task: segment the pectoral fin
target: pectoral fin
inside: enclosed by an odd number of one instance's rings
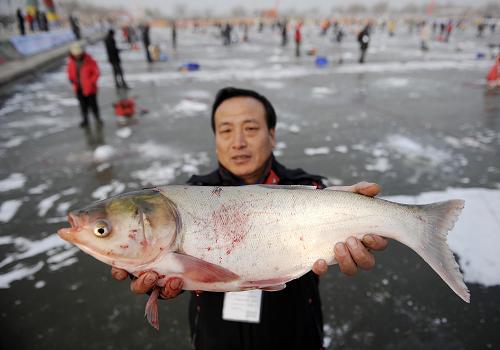
[[[269,286],[262,288],[260,288],[261,290],[270,292],[279,291],[280,291],[286,288],[286,284],[281,284],[279,285]]]
[[[157,302],[160,289],[158,288],[154,288],[147,302],[145,309],[145,316],[150,324],[157,330],[159,330],[159,329],[158,307]]]
[[[175,259],[182,267],[183,273],[186,277],[195,281],[206,283],[223,282],[227,282],[239,279],[239,276],[229,270],[222,267],[188,255],[176,253],[172,253]]]

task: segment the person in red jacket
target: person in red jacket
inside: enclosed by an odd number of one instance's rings
[[[493,89],[498,88],[496,89],[500,89],[500,54],[498,54],[496,58],[495,63],[491,68],[486,78],[487,80],[487,84],[488,88]]]
[[[294,37],[296,45],[296,57],[300,57],[300,45],[302,40],[302,36],[301,32],[302,22],[299,21],[296,25],[295,28],[295,35]]]
[[[85,52],[80,43],[75,43],[70,46],[70,54],[68,59],[67,70],[68,77],[73,86],[73,89],[79,101],[82,117],[81,127],[88,127],[88,110],[90,108],[98,124],[102,124],[97,103],[97,82],[100,72],[97,63],[89,54]]]

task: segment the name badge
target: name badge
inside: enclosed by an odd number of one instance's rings
[[[248,290],[250,291],[232,292],[226,292],[224,298],[222,317],[224,320],[245,322],[254,323],[260,323],[260,318],[261,308],[262,290]]]

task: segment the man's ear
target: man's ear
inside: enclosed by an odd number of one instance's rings
[[[269,130],[269,134],[271,141],[271,142],[273,149],[276,145],[275,130],[275,129],[276,128],[273,128]]]

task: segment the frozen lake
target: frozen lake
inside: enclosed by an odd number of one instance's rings
[[[224,48],[213,30],[197,33],[181,29],[176,53],[167,44],[168,33],[154,29],[151,38],[165,48],[169,60],[147,67],[143,51],[124,50],[122,58],[126,78],[139,107],[150,110],[128,126],[117,125],[112,103],[118,99],[102,43],[87,48],[101,66],[99,101],[105,124],[103,128],[79,129],[79,107],[67,81],[64,62],[60,68],[1,92],[0,105],[0,319],[2,326],[0,347],[22,349],[154,349],[161,348],[190,349],[186,293],[177,299],[160,303],[161,332],[156,332],[142,318],[146,297],[132,295],[126,283],[112,281],[109,268],[59,239],[55,232],[65,225],[67,209],[79,207],[112,195],[152,185],[183,184],[191,174],[210,172],[216,164],[210,120],[211,101],[218,89],[230,85],[255,89],[270,98],[278,113],[276,158],[286,166],[324,175],[330,184],[349,184],[363,180],[380,183],[383,197],[405,203],[423,203],[454,198],[466,199],[466,208],[448,240],[458,258],[471,294],[471,305],[461,301],[421,259],[408,248],[393,241],[384,252],[376,254],[377,267],[350,279],[333,268],[321,281],[325,327],[325,344],[328,349],[490,349],[500,348],[500,255],[496,252],[500,237],[500,93],[487,93],[481,83],[492,61],[477,58],[477,52],[488,53],[487,39],[476,40],[473,31],[453,33],[450,43],[430,42],[430,52],[421,54],[418,35],[403,31],[391,39],[384,33],[374,34],[365,65],[357,64],[358,46],[350,33],[341,46],[318,34],[318,28],[306,27],[302,58],[295,58],[293,45],[281,48],[279,34],[266,29],[262,35],[250,30],[250,41]],[[315,67],[314,58],[304,52],[314,47],[331,62],[323,68]],[[201,71],[184,73],[177,68],[185,62],[199,62]]]

